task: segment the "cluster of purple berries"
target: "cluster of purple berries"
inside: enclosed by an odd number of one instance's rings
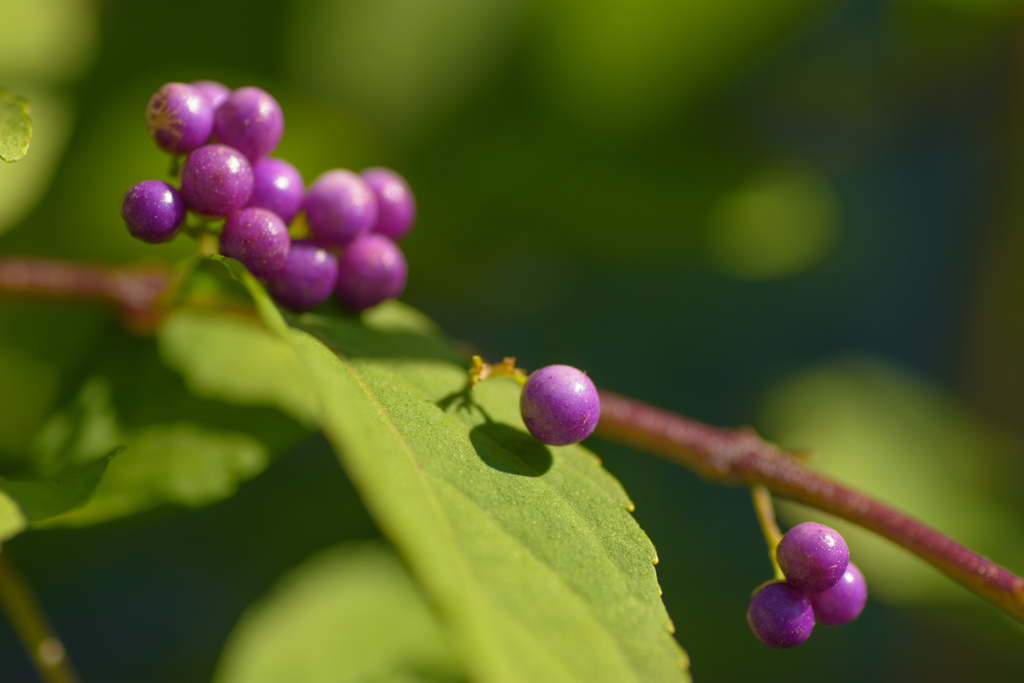
[[[788,648],[800,644],[808,638],[816,622],[832,626],[843,625],[855,619],[862,612],[867,596],[866,582],[858,568],[849,561],[848,547],[840,535],[830,528],[816,523],[808,522],[794,527],[783,537],[777,549],[778,562],[786,578],[786,583],[770,583],[759,590],[753,597],[747,610],[747,621],[755,636],[764,643],[774,648]]]
[[[371,167],[358,174],[340,169],[326,171],[306,189],[302,176],[289,162],[268,156],[280,141],[284,128],[283,114],[275,98],[259,88],[245,87],[232,91],[216,81],[198,81],[190,84],[168,82],[152,97],[146,109],[147,130],[160,147],[173,155],[187,155],[180,169],[180,191],[162,180],[146,180],[130,188],[122,200],[121,213],[132,236],[152,244],[173,240],[185,222],[188,210],[204,221],[225,219],[219,235],[219,253],[242,261],[278,302],[297,311],[314,307],[333,294],[349,309],[362,310],[398,296],[404,290],[408,264],[396,243],[407,235],[416,217],[415,200],[406,181],[392,170]],[[303,210],[309,239],[292,241],[288,227]]]

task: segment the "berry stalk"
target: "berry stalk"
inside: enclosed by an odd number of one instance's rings
[[[777,550],[783,536],[777,524],[771,494],[765,486],[759,484],[751,487],[753,507],[768,548],[768,556],[773,569],[775,580],[784,582],[786,578],[778,562]]]
[[[32,591],[10,563],[5,554],[0,551],[0,603],[7,614],[43,683],[78,683],[78,679],[71,666],[61,642],[52,631]]]
[[[675,413],[603,390],[599,390],[602,409],[596,435],[646,450],[688,467],[710,480],[734,485],[763,486],[774,493],[834,514],[871,530],[919,556],[962,585],[996,605],[1019,621],[1024,622],[1024,579],[972,551],[919,521],[863,494],[807,469],[795,458],[760,437],[750,428],[728,429],[713,427]]]

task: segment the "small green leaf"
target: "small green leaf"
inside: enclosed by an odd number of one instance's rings
[[[227,498],[235,493],[240,482],[255,476],[266,468],[271,460],[267,448],[260,442],[244,434],[212,431],[187,424],[156,425],[128,435],[125,454],[115,459],[98,485],[88,505],[51,520],[50,524],[77,526],[97,523],[147,510],[159,504],[172,503],[189,507],[198,507]]]
[[[105,473],[112,458],[125,450],[116,443],[119,437],[109,410],[109,386],[102,381],[91,377],[68,408],[52,415],[38,435],[34,445],[35,469],[18,476],[0,477],[0,492],[5,493],[6,503],[14,502],[21,517],[21,525],[0,511],[1,527],[7,527],[6,532],[12,535],[19,532],[28,524],[37,524],[81,507],[87,503]],[[0,508],[10,508],[1,503]]]
[[[81,465],[67,467],[56,477],[44,479],[28,479],[24,480],[0,479],[0,489],[14,500],[30,523],[36,523],[56,516],[82,506],[87,502],[99,483],[112,458],[123,450],[118,447],[99,460]]]
[[[318,683],[325,680],[340,683],[395,681],[438,683],[464,680],[444,638],[441,626],[399,560],[388,548],[375,544],[340,546],[320,553],[284,577],[266,598],[249,609],[229,637],[214,680],[218,683]]]
[[[273,457],[296,443],[309,429],[270,406],[244,405],[197,397],[180,376],[165,365],[153,340],[136,338],[115,329],[103,338],[87,379],[70,407],[53,415],[36,439],[35,466],[44,473],[92,462],[114,443],[126,446],[125,452],[113,460],[86,506],[47,520],[44,525],[78,526],[92,524],[140,512],[161,505],[202,506],[233,495],[241,482],[265,470]],[[250,334],[214,339],[185,334],[182,343],[199,342],[192,352],[197,359],[238,357],[250,360],[257,369],[267,354],[260,352],[266,340],[277,341],[255,318],[241,319]],[[219,320],[236,320],[222,314]]]
[[[0,159],[9,163],[18,161],[24,157],[28,150],[32,133],[32,126],[29,114],[30,106],[26,100],[0,87]]]

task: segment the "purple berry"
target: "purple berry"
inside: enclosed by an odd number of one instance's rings
[[[335,293],[340,302],[349,308],[360,311],[400,295],[406,284],[407,266],[404,256],[398,246],[391,240],[383,235],[367,234],[356,239],[343,250],[338,260],[338,274]]]
[[[186,158],[181,171],[181,191],[187,207],[201,214],[215,216],[227,216],[245,205],[251,194],[253,186],[253,173],[247,158],[237,150],[225,145],[215,144],[201,147],[193,152]]]
[[[311,242],[299,241],[292,243],[283,267],[272,274],[265,283],[272,296],[280,303],[294,310],[304,310],[315,307],[328,298],[335,287],[338,274],[338,262],[336,257],[325,249]]]
[[[862,574],[854,564],[850,563],[839,582],[830,589],[810,596],[815,616],[817,622],[831,626],[837,626],[845,624],[857,618],[865,606],[867,595],[866,583]]]
[[[179,192],[169,184],[158,180],[148,180],[136,184],[125,193],[121,206],[121,214],[132,236],[149,243],[159,243],[169,241],[175,237],[184,219],[186,210],[184,202]]]
[[[321,174],[309,187],[304,204],[308,226],[311,234],[319,242],[341,246],[347,245],[361,235],[370,231],[377,220],[378,212],[376,196],[364,180],[351,171],[336,169]]]
[[[213,124],[213,111],[207,99],[197,89],[190,85],[172,82],[164,85],[151,97],[146,110],[146,123],[148,132],[162,149],[174,154],[186,154],[206,144],[210,136]]]
[[[378,207],[378,218],[373,231],[387,236],[394,240],[399,241],[405,237],[411,229],[416,217],[416,205],[412,191],[403,177],[390,169],[375,167],[361,171],[361,176],[374,192]]]
[[[596,388],[587,375],[574,367],[563,365],[552,365],[540,369],[531,374],[523,387],[520,404],[522,418],[529,432],[542,443],[559,446],[578,443],[591,434],[597,425],[600,413],[600,404]]]
[[[256,277],[267,277],[284,266],[289,252],[290,240],[285,224],[277,215],[268,210],[260,208],[245,208],[234,213],[226,220],[220,235],[220,254],[240,260]]]
[[[778,562],[790,586],[803,593],[814,594],[830,589],[840,580],[847,568],[849,561],[849,552],[846,543],[838,533],[829,527],[810,522],[797,525],[787,532],[779,544],[777,551]]]
[[[764,587],[753,596],[747,611],[747,621],[754,635],[763,643],[774,648],[788,648],[798,645],[806,640],[811,633],[814,625],[814,614],[809,597],[782,583],[773,583]]]
[[[218,82],[209,80],[193,81],[190,85],[197,90],[206,98],[210,105],[214,113],[226,99],[230,95],[231,91],[228,87]]]
[[[304,199],[305,189],[302,177],[295,167],[283,160],[270,157],[262,157],[252,164],[254,179],[253,191],[246,206],[267,208],[277,214],[286,224],[290,224],[301,207]]]
[[[283,134],[284,122],[282,111],[276,100],[268,93],[261,89],[253,87],[244,87],[232,92],[217,110],[214,119],[213,130],[218,142],[237,148],[253,161],[270,153],[278,144]]]

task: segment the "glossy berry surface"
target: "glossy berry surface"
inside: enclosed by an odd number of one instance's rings
[[[184,220],[186,211],[185,204],[179,192],[169,184],[158,180],[148,180],[136,184],[125,193],[121,206],[121,214],[131,235],[136,238],[149,243],[162,243],[174,238]]]
[[[199,90],[188,84],[171,82],[164,85],[151,98],[146,109],[146,124],[148,133],[162,149],[174,154],[186,154],[207,143],[213,126],[213,110],[208,100]]]
[[[747,612],[747,621],[754,635],[763,643],[774,648],[789,648],[804,642],[811,634],[815,621],[810,598],[783,583],[774,583],[766,586],[756,593],[751,600]]]
[[[204,146],[192,152],[186,159],[181,170],[181,192],[187,206],[198,213],[213,216],[226,216],[244,206],[250,198],[254,181],[252,169],[247,158],[237,150],[225,145],[216,144]]]
[[[338,276],[335,293],[339,301],[350,309],[360,311],[400,295],[406,284],[407,266],[404,256],[398,246],[386,236],[371,233],[357,238],[342,251],[338,261]]]
[[[539,369],[530,375],[522,390],[520,405],[523,420],[531,434],[541,442],[550,445],[567,445],[581,441],[592,433],[597,424],[600,413],[600,405],[597,391],[593,383],[582,371],[567,365],[552,365]]]
[[[223,227],[220,237],[220,254],[240,260],[256,277],[268,277],[285,265],[290,248],[290,239],[284,222],[273,212],[260,208],[247,208],[236,212],[229,216]]]
[[[778,561],[789,585],[799,591],[809,594],[819,593],[835,586],[846,571],[849,561],[849,552],[846,543],[838,533],[829,527],[811,522],[806,522],[790,529],[781,540],[777,550]]]
[[[338,263],[336,257],[325,249],[311,242],[297,241],[291,244],[284,266],[268,277],[265,283],[273,298],[285,306],[294,310],[304,310],[315,307],[327,299],[335,288],[338,274]]]
[[[237,148],[252,161],[268,154],[277,146],[283,134],[284,124],[283,114],[278,103],[269,93],[254,87],[244,87],[232,92],[217,109],[214,118],[213,131],[218,142]]]
[[[218,107],[227,99],[231,92],[229,88],[221,83],[209,80],[201,80],[190,83],[191,86],[200,92],[207,100],[211,107],[211,110],[215,112]]]
[[[378,218],[372,230],[398,241],[404,238],[412,228],[416,215],[415,199],[409,186],[403,177],[390,169],[376,167],[363,170],[360,175],[375,194],[378,207]]]
[[[377,222],[378,210],[376,198],[369,186],[361,177],[347,170],[335,169],[320,175],[308,188],[304,204],[307,221],[311,235],[322,243],[343,246],[348,244],[361,235],[370,231]]]
[[[837,626],[845,624],[857,618],[866,604],[867,594],[866,583],[861,571],[851,562],[839,582],[830,589],[810,596],[815,616],[816,622],[832,626]]]
[[[266,208],[274,212],[287,224],[291,223],[301,207],[305,196],[305,188],[303,179],[295,167],[283,160],[271,157],[262,157],[252,164],[254,180],[253,191],[246,206]]]

